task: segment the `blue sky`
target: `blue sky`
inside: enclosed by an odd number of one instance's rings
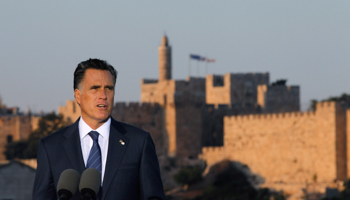
[[[349,77],[350,73],[350,1],[297,0],[289,1],[211,1],[207,0],[177,1],[94,1],[33,1],[0,1],[0,96],[6,106],[19,106],[23,112],[28,108],[37,112],[41,110],[48,112],[54,110],[60,105],[64,105],[66,100],[73,99],[73,71],[78,63],[89,58],[101,58],[112,64],[119,72],[116,89],[115,101],[140,101],[140,78],[158,78],[158,47],[165,32],[168,36],[173,50],[173,79],[184,79],[188,76],[189,54],[193,53],[217,59],[217,62],[208,66],[208,73],[215,74],[257,72],[270,72],[270,82],[280,79],[287,79],[287,85],[299,85],[301,89],[301,104],[305,109],[312,98],[319,100],[344,93],[350,93]],[[201,63],[199,76],[205,76],[204,64]],[[192,61],[192,76],[196,75],[195,69],[196,63]]]

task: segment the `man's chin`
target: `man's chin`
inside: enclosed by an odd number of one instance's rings
[[[106,116],[101,116],[98,118],[101,124],[102,123],[103,123],[107,121],[110,117],[110,115],[104,115]]]

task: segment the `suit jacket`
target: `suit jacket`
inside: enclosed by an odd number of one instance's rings
[[[135,199],[165,199],[162,182],[160,176],[159,165],[153,142],[149,133],[130,125],[116,121],[112,118],[111,122],[108,151],[103,184],[99,193],[100,200]],[[75,123],[52,134],[44,138],[40,141],[37,159],[38,164],[36,174],[33,191],[33,200],[45,200],[58,198],[56,190],[58,181],[61,173],[67,169],[74,169],[81,175],[85,168],[81,148],[78,125],[79,118]],[[81,194],[78,191],[71,199],[78,200]],[[119,142],[120,140],[124,141],[124,146]]]

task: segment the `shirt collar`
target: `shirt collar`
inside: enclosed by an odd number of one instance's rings
[[[97,131],[104,139],[108,139],[109,137],[111,121],[111,120],[110,116],[109,118],[105,123],[95,130],[93,131]],[[86,124],[81,115],[79,122],[79,129],[80,139],[83,139],[89,132],[93,130],[90,126]]]

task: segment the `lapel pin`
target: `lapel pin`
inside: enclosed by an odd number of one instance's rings
[[[122,144],[120,145],[125,145],[125,142],[120,139],[119,142]]]

